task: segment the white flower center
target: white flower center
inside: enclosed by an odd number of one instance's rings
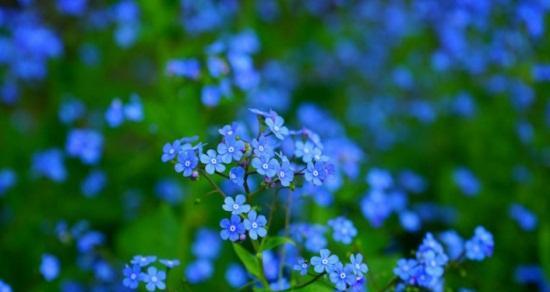
[[[309,154],[309,148],[305,148],[304,147],[303,152],[307,154],[308,152]]]
[[[184,165],[187,167],[189,167],[191,163],[189,162],[191,161],[185,161]]]
[[[230,231],[233,232],[237,229],[236,228],[234,225],[231,225],[229,228]]]
[[[217,163],[217,159],[213,158],[212,157],[211,162],[212,164],[216,164]]]
[[[313,172],[313,176],[318,176],[318,174],[319,174],[317,170],[314,170]]]
[[[265,162],[262,166],[263,169],[268,169],[268,164],[266,163]]]
[[[323,265],[327,265],[328,264],[328,260],[326,259],[322,259],[322,261],[321,261]]]
[[[264,151],[264,147],[265,146],[261,145],[258,147],[259,151]]]
[[[170,149],[168,152],[171,154],[172,154],[176,151],[174,149]]]
[[[257,228],[258,226],[259,225],[255,222],[252,223],[252,228]]]
[[[153,282],[157,282],[157,280],[158,280],[156,276],[152,276],[154,277],[151,277],[151,281]]]
[[[232,206],[234,210],[238,210],[239,209],[239,205],[235,203],[236,204],[232,204],[234,205]]]
[[[234,152],[234,146],[233,148],[232,146],[228,148],[228,152],[230,152],[230,153]]]
[[[130,277],[132,280],[136,279],[137,275],[133,273],[132,273]]]
[[[228,130],[230,131],[227,131],[227,135],[229,136],[233,135],[233,131],[232,130]]]
[[[341,274],[340,272],[340,277],[341,279],[345,279],[346,278],[346,274],[342,272]]]
[[[285,173],[282,171],[279,172],[279,177],[284,178],[285,177]]]
[[[279,127],[277,126],[275,126],[273,127],[274,131],[279,131]]]

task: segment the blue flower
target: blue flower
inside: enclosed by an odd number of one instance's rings
[[[202,282],[210,278],[213,272],[213,268],[212,264],[209,260],[205,259],[199,259],[187,266],[185,270],[185,274],[186,278],[190,283],[194,284]]]
[[[248,277],[248,275],[246,271],[240,264],[233,263],[229,265],[225,274],[225,277],[227,281],[232,288],[238,288],[245,285],[247,281]]]
[[[171,75],[180,77],[184,77],[192,79],[198,79],[200,75],[200,64],[198,60],[192,59],[185,59],[181,60],[171,60],[167,63],[166,68],[167,75]]]
[[[141,276],[141,268],[139,265],[135,264],[131,266],[126,265],[123,271],[123,275],[124,277],[123,281],[123,285],[131,289],[135,289],[138,287],[140,279],[141,279],[140,274]]]
[[[305,179],[310,182],[317,186],[322,185],[322,183],[326,177],[326,172],[324,168],[324,164],[319,162],[315,163],[308,163],[307,167],[305,171]]]
[[[333,231],[333,239],[338,242],[341,242],[345,244],[350,244],[353,238],[357,235],[357,231],[352,222],[344,217],[338,217],[328,221],[328,225],[332,227]]]
[[[166,143],[163,147],[163,153],[161,157],[162,162],[166,162],[174,159],[179,153],[183,152],[184,148],[188,150],[192,149],[191,145],[188,144],[182,145],[182,142],[179,140],[177,140],[172,143]]]
[[[314,146],[311,142],[307,141],[305,143],[302,141],[296,141],[295,146],[295,151],[294,153],[297,158],[301,157],[304,162],[307,163],[311,162],[313,158]]]
[[[440,233],[438,238],[445,244],[447,252],[450,258],[454,260],[459,258],[462,254],[464,250],[464,241],[460,235],[456,231],[451,230]]]
[[[257,216],[257,215],[256,211],[250,211],[248,214],[248,218],[244,220],[244,225],[246,230],[248,230],[250,238],[254,240],[256,240],[258,236],[261,237],[265,237],[267,233],[265,226],[267,222],[265,216],[261,215]]]
[[[239,240],[244,233],[245,233],[245,229],[244,225],[241,221],[240,217],[237,215],[232,215],[230,220],[225,218],[220,221],[220,226],[222,229],[220,233],[222,239],[226,240],[228,239],[233,242]]]
[[[79,100],[75,100],[71,99],[66,101],[62,103],[59,109],[58,115],[60,120],[65,124],[69,124],[82,117],[85,113],[86,109],[84,103]]]
[[[233,123],[230,125],[226,125],[222,127],[222,128],[218,130],[219,133],[226,138],[230,137],[234,137],[237,133],[238,128],[238,124],[237,123]]]
[[[383,190],[387,189],[391,187],[393,183],[393,179],[390,173],[386,170],[377,168],[373,168],[368,172],[367,177],[367,181],[371,188],[378,190]]]
[[[85,178],[81,185],[81,190],[83,194],[87,197],[92,197],[96,195],[103,190],[107,181],[107,175],[102,171],[98,170],[94,170]]]
[[[34,154],[32,160],[32,171],[37,174],[48,178],[56,182],[63,182],[66,178],[66,170],[63,161],[63,155],[61,151],[57,149],[51,149],[40,152]]]
[[[225,165],[223,165],[222,157],[221,156],[217,154],[215,150],[209,149],[206,154],[200,154],[200,160],[205,166],[206,164],[205,169],[208,174],[212,174],[217,171],[218,172],[223,172],[225,169]]]
[[[184,193],[182,189],[176,180],[172,179],[160,179],[155,185],[155,194],[161,199],[171,204],[175,204],[181,201],[184,195]]]
[[[14,171],[10,169],[1,169],[0,172],[0,196],[15,184],[17,179],[16,175]]]
[[[412,280],[414,281],[414,277],[418,268],[420,265],[416,260],[412,259],[401,259],[397,262],[397,266],[396,266],[393,271],[395,275],[399,277],[400,279],[407,283],[413,284],[415,283],[410,281]]]
[[[254,154],[259,157],[265,157],[270,158],[274,156],[274,152],[275,144],[273,140],[268,137],[262,136],[261,135],[258,139],[254,139],[251,144],[254,150]]]
[[[221,91],[219,87],[211,85],[207,85],[202,88],[201,95],[201,100],[204,105],[211,107],[218,105],[219,102],[221,98]]]
[[[283,140],[285,136],[287,136],[289,133],[288,129],[284,126],[284,119],[276,114],[276,113],[272,112],[270,116],[265,118],[265,122],[266,124],[274,135],[281,140]]]
[[[175,165],[174,166],[175,171],[179,173],[181,172],[182,173],[184,177],[188,177],[192,175],[193,174],[193,170],[197,167],[198,163],[198,159],[196,155],[194,150],[186,150],[178,154],[177,161]]]
[[[363,261],[363,256],[360,254],[355,254],[350,255],[350,265],[354,274],[354,275],[363,277],[362,276],[368,272],[368,267],[365,263],[361,262]]]
[[[226,137],[225,143],[220,143],[217,148],[218,153],[222,156],[222,161],[225,163],[229,163],[233,160],[238,161],[242,158],[245,147],[244,141],[237,140],[230,138]]]
[[[329,276],[330,280],[335,286],[340,291],[346,290],[346,285],[351,285],[355,283],[355,276],[353,273],[351,266],[347,265],[345,267],[342,263],[338,262],[330,272]]]
[[[177,259],[160,259],[159,262],[164,265],[168,268],[171,269],[175,267],[180,265],[180,261]]]
[[[309,264],[306,262],[304,258],[299,258],[297,262],[293,267],[293,270],[301,272],[299,274],[303,276],[307,274],[309,268]]]
[[[280,278],[278,278],[277,281],[270,283],[269,288],[270,290],[275,291],[279,291],[286,290],[290,288],[290,284],[286,278],[282,277]]]
[[[66,145],[66,150],[69,156],[71,156],[80,158],[83,163],[88,164],[96,164],[101,157],[103,148],[103,136],[98,132],[93,130],[85,129],[74,129],[69,133]]]
[[[104,243],[105,239],[104,235],[100,232],[96,231],[88,231],[80,236],[78,239],[77,243],[77,247],[80,253],[87,253],[93,250],[95,247],[100,245]]]
[[[263,157],[256,157],[252,159],[252,164],[251,162],[252,167],[254,167],[258,173],[258,174],[263,175],[270,178],[275,176],[279,167],[279,164],[277,160],[270,158],[266,156],[261,156]]]
[[[486,229],[481,226],[477,226],[475,230],[474,236],[469,240],[465,243],[466,257],[472,260],[480,261],[493,254],[494,245],[493,236]]]
[[[157,257],[155,256],[146,256],[136,255],[131,261],[130,263],[144,267],[156,261]]]
[[[388,197],[383,191],[377,189],[373,189],[360,201],[361,209],[363,214],[369,221],[372,226],[376,228],[380,227],[384,222],[391,214],[392,210]]]
[[[310,262],[314,267],[315,272],[320,273],[327,271],[325,272],[331,272],[336,265],[339,261],[338,257],[335,255],[331,255],[331,252],[327,249],[321,249],[320,252],[320,256],[313,256],[310,261]]]
[[[239,166],[239,167],[232,167],[229,173],[229,179],[234,183],[240,186],[241,186],[244,184],[244,180],[245,170],[244,168]]]
[[[46,281],[50,282],[58,277],[60,269],[60,264],[58,258],[50,254],[45,254],[43,255],[42,256],[42,260],[40,266],[40,271]]]
[[[251,208],[249,204],[245,204],[246,200],[245,196],[241,194],[239,194],[233,200],[233,197],[229,197],[229,196],[224,199],[224,205],[222,206],[223,210],[230,212],[234,215],[236,215],[249,212]]]
[[[280,181],[282,186],[289,187],[292,182],[294,178],[294,170],[291,164],[288,159],[289,158],[283,157],[281,163],[280,167],[276,170],[277,176],[278,177]]]
[[[142,104],[138,95],[134,93],[135,94],[132,94],[130,98],[130,102],[124,106],[124,113],[127,120],[137,122],[143,120],[143,108]]]
[[[536,228],[538,221],[537,216],[532,212],[528,209],[520,204],[515,203],[510,206],[509,210],[509,214],[511,218],[515,220],[521,228],[526,231],[532,231]],[[0,194],[1,192],[1,182],[0,184]]]
[[[156,289],[163,290],[166,288],[165,280],[166,278],[166,272],[164,271],[158,271],[156,267],[151,266],[147,268],[147,273],[142,273],[141,276],[143,282],[146,283],[146,289],[149,291],[155,291]]]
[[[199,258],[210,259],[214,259],[218,256],[221,246],[221,241],[218,233],[212,230],[204,228],[202,228],[197,231],[195,240],[192,246],[192,251],[195,256]]]
[[[111,103],[109,107],[105,113],[105,118],[108,124],[111,128],[115,128],[121,125],[124,121],[124,109],[122,101],[120,99],[116,98]]]
[[[456,184],[466,196],[474,196],[478,194],[481,188],[479,182],[473,173],[467,168],[462,167],[455,170],[453,176]]]
[[[228,73],[229,68],[224,60],[218,57],[214,56],[209,56],[207,62],[207,66],[211,76],[214,77],[219,77],[220,75],[224,75]]]
[[[10,286],[6,283],[0,279],[0,292],[12,292],[12,290]]]

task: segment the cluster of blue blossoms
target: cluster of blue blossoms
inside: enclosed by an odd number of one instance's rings
[[[137,289],[140,283],[143,283],[147,291],[163,290],[166,289],[166,283],[167,271],[161,270],[152,264],[157,263],[157,257],[153,256],[145,256],[137,255],[130,261],[130,265],[126,265],[123,271],[124,278],[123,281],[123,285],[131,289]],[[180,265],[179,259],[159,259],[158,262],[163,265],[166,270],[169,270]]]
[[[417,286],[436,291],[443,291],[443,276],[451,261],[458,263],[465,259],[480,261],[493,255],[494,245],[492,234],[480,226],[475,229],[475,233],[473,237],[464,243],[462,239],[455,233],[448,233],[442,234],[442,239],[447,245],[448,249],[447,254],[443,247],[434,237],[431,233],[427,233],[422,243],[417,250],[415,259],[400,259],[393,273],[401,280],[404,285],[408,285]]]

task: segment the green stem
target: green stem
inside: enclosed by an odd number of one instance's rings
[[[269,284],[265,277],[265,275],[263,265],[263,256],[261,252],[259,252],[260,250],[257,241],[252,239],[250,240],[254,249],[258,263],[258,265],[260,272],[259,279],[263,286],[267,289],[269,288]]]
[[[226,195],[221,189],[212,179],[204,170],[201,169],[199,170],[201,173],[206,179],[215,189],[222,197],[226,197]]]
[[[298,285],[289,288],[285,290],[280,290],[283,291],[291,291],[303,288],[312,284],[321,278],[326,274],[326,272],[322,272],[324,273],[319,274],[310,280]]]

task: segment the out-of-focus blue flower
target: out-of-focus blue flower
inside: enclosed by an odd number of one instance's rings
[[[412,259],[400,259],[397,263],[397,265],[392,272],[402,280],[407,283],[415,283],[414,277],[415,277],[417,269],[421,266],[420,265],[416,260]]]
[[[134,264],[131,266],[126,265],[124,269],[123,270],[123,285],[131,289],[135,289],[138,287],[140,279],[141,271],[141,266],[137,264]]]
[[[114,277],[115,277],[115,273],[113,269],[110,264],[103,260],[100,260],[94,264],[94,272],[96,279],[101,280],[99,281],[109,282],[113,281]]]
[[[245,145],[243,141],[234,139],[230,137],[226,137],[224,143],[220,143],[217,147],[217,151],[222,157],[223,163],[231,163],[232,160],[238,162],[242,157],[245,149]]]
[[[370,187],[377,190],[384,190],[390,188],[393,184],[393,179],[389,171],[382,169],[376,168],[372,168],[374,169],[369,170],[366,180]]]
[[[277,171],[280,166],[277,160],[275,159],[270,158],[266,156],[262,156],[258,157],[254,157],[252,160],[251,164],[252,166],[258,173],[259,174],[270,178],[275,176],[277,173]]]
[[[179,152],[177,157],[177,161],[174,165],[175,172],[182,173],[184,177],[188,177],[193,175],[193,171],[194,171],[198,164],[198,159],[196,155],[194,150],[187,150]],[[181,151],[176,149],[173,146],[169,147],[164,147],[169,150],[164,153],[161,159],[167,161],[172,159],[172,153],[176,153],[176,151]]]
[[[420,218],[416,213],[411,211],[406,210],[399,213],[399,221],[401,225],[406,231],[413,232],[419,231],[421,227],[421,222]]]
[[[250,238],[254,240],[255,240],[259,237],[264,237],[267,235],[267,231],[265,227],[267,223],[265,216],[261,215],[257,215],[256,211],[253,210],[248,213],[248,218],[244,220],[243,224],[246,229],[249,233]]]
[[[80,253],[86,253],[92,251],[95,247],[100,245],[104,243],[105,239],[105,237],[101,232],[95,231],[88,231],[79,237],[77,243],[77,247]]]
[[[222,229],[220,233],[221,238],[225,240],[229,239],[231,241],[236,241],[240,239],[245,233],[245,229],[244,225],[241,221],[240,217],[237,215],[232,215],[230,219],[225,218],[220,221],[220,226]]]
[[[13,170],[9,169],[5,168],[7,169],[0,169],[0,196],[1,196],[9,189],[14,186],[17,180],[17,178],[16,174]]]
[[[300,273],[300,275],[304,276],[305,275],[308,273],[309,265],[304,258],[299,258],[297,263],[293,266],[293,270],[301,272]]]
[[[124,114],[126,119],[130,121],[138,122],[143,120],[143,108],[139,95],[135,94],[131,94],[130,101],[125,105],[124,106]]]
[[[336,289],[342,291],[346,290],[346,286],[355,283],[355,277],[352,268],[348,265],[344,266],[342,263],[338,262],[333,268],[330,272],[329,277],[330,281],[335,285]]]
[[[247,213],[249,212],[251,208],[249,204],[246,204],[246,198],[244,195],[240,194],[234,198],[229,196],[224,199],[224,205],[222,206],[223,210],[230,212],[234,215],[238,215],[243,213]]]
[[[381,226],[391,213],[392,209],[388,201],[387,195],[383,192],[375,189],[372,189],[361,201],[361,209],[363,214],[369,221],[373,227],[377,228]]]
[[[105,113],[105,118],[110,127],[115,128],[121,125],[124,121],[124,109],[122,101],[120,99],[116,98],[111,103],[109,107]]]
[[[87,197],[92,197],[96,195],[103,190],[107,182],[107,178],[106,174],[102,171],[98,170],[94,170],[85,178],[81,184],[81,192]]]
[[[339,261],[338,257],[335,255],[331,255],[331,252],[327,249],[321,249],[320,252],[320,256],[313,256],[310,261],[310,262],[314,267],[315,272],[320,273],[325,272],[329,273],[334,269],[336,265]]]
[[[466,258],[473,260],[480,261],[488,257],[492,256],[494,247],[494,243],[492,234],[487,231],[484,227],[478,226],[475,230],[474,236],[469,240],[465,244]]]
[[[550,287],[550,282],[546,276],[545,277],[544,271],[540,266],[536,265],[521,265],[516,268],[515,273],[515,279],[517,283],[524,284],[533,284],[538,286],[539,291],[549,291]]]
[[[223,163],[222,157],[221,156],[217,154],[215,150],[210,149],[205,153],[207,154],[200,154],[200,159],[201,163],[205,164],[205,169],[208,174],[212,174],[217,171],[218,172],[222,172],[225,170],[225,166]]]
[[[180,140],[177,140],[172,143],[166,143],[163,147],[163,153],[161,157],[162,162],[166,162],[171,160],[175,158],[180,152],[182,152],[183,148]],[[189,148],[191,148],[190,146],[189,144]],[[188,164],[191,165],[191,163]]]
[[[181,201],[184,195],[183,190],[176,180],[170,179],[162,179],[156,183],[155,188],[155,192],[158,197],[171,204],[175,204]]]
[[[338,242],[341,242],[345,244],[350,244],[353,239],[357,234],[357,231],[352,222],[344,217],[338,217],[328,221],[328,225],[333,229],[333,239]]]
[[[69,15],[77,16],[81,15],[85,12],[87,5],[87,0],[57,0],[57,8],[61,13]]]
[[[399,174],[398,180],[400,185],[407,191],[413,193],[419,193],[423,192],[426,188],[426,183],[425,179],[421,176],[414,172],[409,170],[405,170]]]
[[[453,99],[452,104],[453,112],[457,115],[462,117],[469,118],[475,115],[476,111],[476,105],[474,99],[468,94],[463,92],[459,94]]]
[[[427,233],[422,243],[419,247],[416,254],[417,260],[420,263],[424,266],[426,272],[429,276],[438,278],[442,276],[444,272],[444,267],[448,261],[448,256],[444,252],[443,248],[440,243],[436,241],[431,233]]]
[[[211,85],[207,85],[202,88],[201,95],[201,100],[203,104],[209,107],[213,107],[218,105],[220,101],[222,93],[219,87]]]
[[[66,150],[69,156],[76,157],[80,158],[83,163],[88,164],[96,164],[101,157],[103,149],[103,136],[98,132],[94,130],[88,129],[73,129],[69,134],[67,140],[66,146]]]
[[[44,151],[38,152],[33,155],[32,162],[32,168],[33,172],[37,174],[48,178],[56,182],[63,182],[66,178],[66,172],[65,167],[63,161],[63,155],[61,151],[57,149],[50,149]]]
[[[246,271],[242,266],[242,265],[235,263],[231,263],[228,267],[225,274],[225,278],[229,284],[232,288],[237,288],[241,287],[245,285],[249,277]]]
[[[455,183],[461,190],[465,195],[470,196],[474,196],[478,194],[481,188],[480,184],[478,180],[472,172],[468,169],[464,167],[460,167],[454,171],[453,176]]]
[[[359,254],[351,254],[350,257],[350,265],[355,276],[361,277],[368,272],[368,266],[364,263],[363,262],[363,257],[362,255],[358,253]]]
[[[146,288],[148,291],[163,290],[166,288],[165,279],[166,281],[166,272],[164,271],[158,271],[156,267],[151,266],[147,268],[147,273],[141,273],[141,280],[146,284]]]
[[[10,286],[2,280],[0,278],[0,292],[12,292],[12,290]]]
[[[138,265],[141,267],[144,267],[149,265],[153,263],[157,260],[157,257],[155,256],[149,256],[135,255],[130,262],[131,264]]]
[[[202,228],[197,231],[196,235],[195,240],[192,246],[192,251],[195,256],[199,258],[211,259],[215,259],[219,254],[221,246],[221,241],[218,233],[210,229]]]
[[[40,272],[46,281],[50,282],[50,281],[54,280],[58,277],[60,270],[60,264],[58,258],[50,254],[43,254],[42,256],[42,260],[40,266]]]
[[[270,283],[270,284],[269,288],[274,291],[280,291],[285,290],[290,288],[290,284],[286,278],[282,277],[280,278],[278,278],[277,281]]]
[[[195,80],[199,78],[200,74],[200,64],[198,60],[192,59],[175,59],[169,61],[166,66],[166,71],[168,75],[190,78]]]
[[[193,284],[197,284],[198,283],[203,282],[211,277],[213,273],[213,268],[212,263],[208,260],[204,259],[200,259],[193,262],[186,267],[185,272],[185,276],[188,281]]]
[[[180,261],[177,259],[161,259],[158,261],[169,269],[171,269],[176,267],[180,265]]]
[[[532,124],[527,121],[518,121],[517,125],[516,126],[516,131],[519,138],[521,142],[526,144],[530,143],[533,139],[534,135],[534,129],[532,125]]]
[[[230,169],[229,176],[230,180],[237,185],[241,186],[245,183],[244,182],[245,169],[239,166],[238,167],[234,167]]]
[[[455,260],[459,258],[463,254],[464,250],[464,241],[460,235],[456,231],[451,230],[443,232],[439,235],[439,238],[445,245],[447,249],[447,253],[450,259]]]
[[[79,47],[79,54],[81,62],[88,66],[94,66],[98,64],[101,60],[101,53],[98,47],[93,44],[89,43],[85,43]]]
[[[526,231],[533,231],[537,227],[538,219],[536,215],[525,207],[519,204],[512,204],[509,209],[509,214],[511,218],[515,220],[522,229]]]
[[[86,108],[83,102],[79,100],[74,99],[70,99],[63,102],[60,107],[58,115],[60,120],[65,124],[69,124],[80,118],[84,116]]]

